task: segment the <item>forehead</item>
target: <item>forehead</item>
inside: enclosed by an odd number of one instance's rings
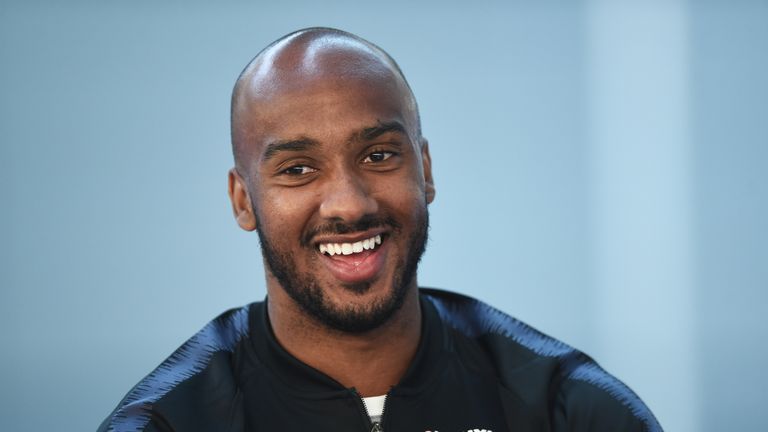
[[[417,130],[417,116],[415,102],[405,81],[390,61],[363,45],[320,40],[298,46],[275,47],[247,69],[239,86],[240,95],[236,106],[237,119],[233,123],[233,131],[242,141],[244,151],[252,162],[264,149],[265,143],[275,140],[310,138],[320,141],[331,141],[381,122],[400,122],[411,133]]]
[[[408,127],[408,109],[396,83],[391,80],[327,79],[302,83],[272,94],[267,98],[255,101],[244,119],[253,139],[251,143],[257,145],[269,140],[290,138],[295,135],[301,135],[321,141],[333,141],[380,122],[389,122],[396,121]]]

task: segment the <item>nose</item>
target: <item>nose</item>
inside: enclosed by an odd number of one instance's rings
[[[328,181],[324,189],[319,211],[321,217],[325,220],[338,220],[349,223],[356,222],[366,215],[375,214],[378,210],[378,203],[370,194],[370,189],[364,180],[353,173],[347,172],[340,172]]]

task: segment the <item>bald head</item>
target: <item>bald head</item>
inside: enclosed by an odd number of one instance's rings
[[[249,175],[249,167],[263,140],[262,132],[269,120],[260,115],[265,108],[281,103],[285,98],[300,99],[304,96],[309,97],[321,88],[343,92],[352,87],[359,86],[382,89],[399,98],[406,118],[406,127],[414,142],[419,142],[421,133],[418,109],[413,93],[395,61],[385,52],[375,45],[350,33],[328,28],[310,28],[291,33],[270,44],[249,63],[240,75],[233,89],[231,111],[231,128],[233,151],[237,170],[243,175]]]

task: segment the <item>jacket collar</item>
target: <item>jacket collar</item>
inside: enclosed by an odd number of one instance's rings
[[[337,381],[320,371],[302,362],[286,351],[277,341],[270,325],[267,310],[267,301],[252,304],[250,313],[251,345],[259,362],[286,386],[307,396],[314,392],[316,396],[327,395],[340,392],[348,393],[351,389],[347,389]],[[413,360],[399,384],[392,389],[390,393],[407,394],[413,392],[419,392],[436,378],[446,357],[446,352],[451,350],[448,333],[431,301],[422,294],[419,299],[422,313],[422,328],[420,342]]]

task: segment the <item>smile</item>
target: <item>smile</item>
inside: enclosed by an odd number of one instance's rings
[[[341,238],[325,238],[316,246],[321,255],[320,261],[331,274],[339,281],[343,283],[358,283],[371,281],[383,272],[387,259],[389,247],[387,232],[371,232],[363,235],[370,235],[370,237],[358,241],[361,237]],[[336,242],[330,240],[355,240]]]
[[[339,255],[350,255],[360,253],[367,250],[372,250],[382,243],[381,235],[377,235],[367,239],[352,243],[329,243],[321,244],[318,246],[320,253],[326,254],[330,256]]]

